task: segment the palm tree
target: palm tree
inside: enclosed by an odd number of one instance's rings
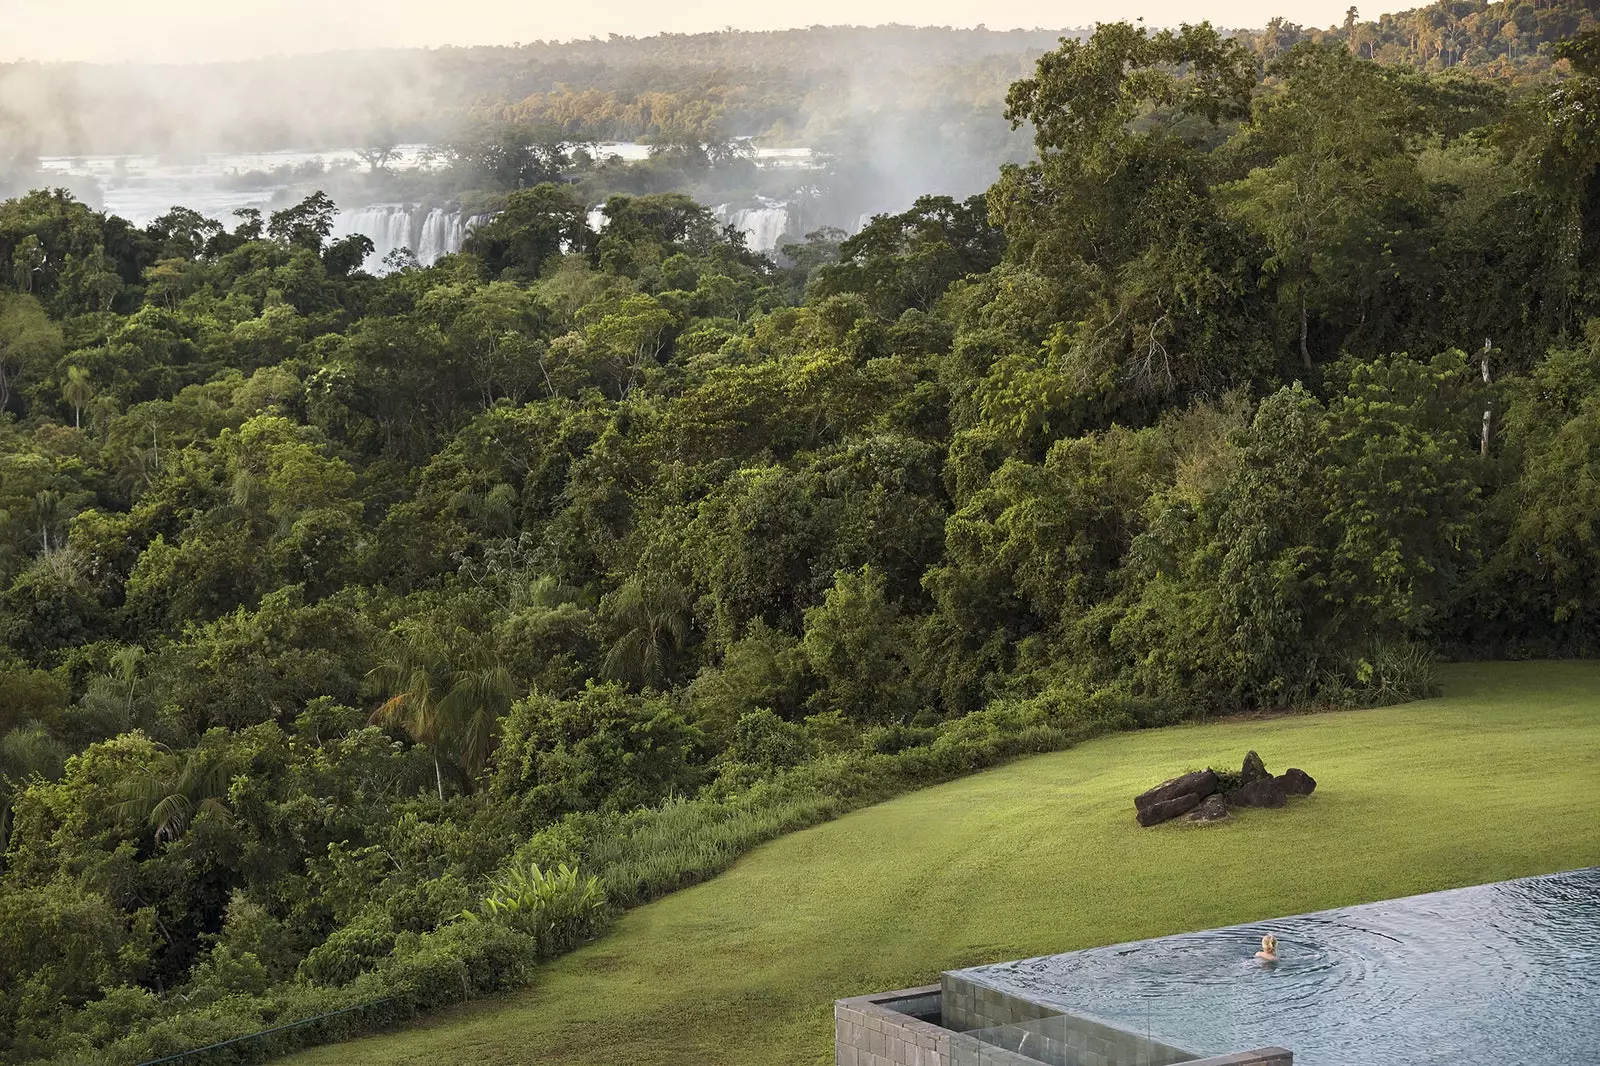
[[[67,373],[67,380],[62,389],[63,398],[74,407],[75,428],[81,430],[81,411],[95,396],[95,390],[89,378],[87,370],[81,366],[70,366]]]
[[[120,727],[124,729],[144,724],[153,709],[149,682],[140,672],[146,653],[139,645],[122,646],[110,658],[107,672],[92,678],[83,697],[79,701],[81,706],[120,723]]]
[[[51,556],[53,547],[59,547],[59,542],[53,545],[52,540],[52,531],[64,524],[70,516],[67,508],[60,493],[53,490],[46,489],[38,492],[31,503],[35,521],[38,525],[44,556]]]
[[[155,842],[177,840],[200,814],[209,811],[223,818],[232,817],[225,801],[234,773],[232,761],[198,750],[189,753],[183,763],[171,774],[150,773],[125,783],[121,790],[124,799],[118,806],[118,815],[125,819],[144,820],[153,831]]]
[[[649,585],[635,576],[618,589],[611,601],[608,612],[622,631],[605,658],[602,668],[607,677],[633,681],[643,688],[664,679],[667,655],[683,648],[687,642],[690,628],[690,601],[687,593],[677,584]]]
[[[438,795],[443,800],[441,751],[452,756],[469,782],[486,764],[498,719],[509,709],[513,679],[503,665],[482,651],[474,635],[460,627],[445,635],[418,626],[395,643],[388,657],[369,673],[389,696],[371,715],[372,723],[401,727],[414,743],[427,745],[433,753]]]

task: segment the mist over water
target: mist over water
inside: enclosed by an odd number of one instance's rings
[[[454,194],[354,181],[367,171],[356,150],[378,143],[403,143],[387,170],[401,174],[425,167],[424,146],[442,144],[485,122],[545,123],[566,94],[579,103],[605,94],[648,102],[667,92],[682,100],[711,99],[722,80],[746,87],[716,106],[713,127],[721,136],[756,139],[761,167],[797,171],[786,185],[767,177],[754,189],[692,192],[765,252],[824,224],[853,232],[875,213],[901,211],[923,193],[969,196],[988,187],[1000,162],[1027,157],[1028,131],[1011,131],[1001,115],[1005,87],[1058,39],[1055,31],[1000,33],[896,28],[878,30],[822,29],[774,34],[710,34],[688,39],[629,39],[499,48],[351,52],[193,65],[0,64],[0,197],[46,186],[64,187],[93,206],[143,224],[180,204],[229,224],[236,209],[280,209],[319,185],[294,171],[313,163],[340,187],[326,189],[342,209],[340,232],[368,234],[381,251],[403,235],[414,252],[451,249],[480,208],[449,203]],[[633,161],[648,156],[635,119],[614,121],[623,136],[603,149]]]

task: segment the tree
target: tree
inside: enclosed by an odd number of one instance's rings
[[[427,745],[432,753],[439,799],[444,797],[440,753],[451,757],[469,785],[488,759],[498,721],[511,703],[511,678],[506,668],[487,653],[474,635],[462,628],[442,632],[415,622],[398,634],[384,660],[369,675],[390,695],[372,714],[371,722],[402,728],[414,743]]]
[[[451,166],[470,178],[490,183],[490,187],[506,190],[527,189],[558,180],[570,165],[569,144],[559,130],[516,124],[500,124],[480,127],[450,141],[442,149]]]
[[[1339,609],[1327,633],[1346,643],[1427,635],[1435,618],[1453,599],[1478,557],[1479,512],[1481,505],[1476,440],[1483,403],[1477,396],[1477,376],[1461,352],[1452,350],[1424,363],[1402,354],[1368,363],[1349,362],[1339,367],[1345,388],[1328,405],[1325,440],[1319,460],[1323,468],[1330,567],[1326,596]]]
[[[838,247],[838,263],[820,267],[812,284],[813,295],[821,297],[847,292],[861,292],[881,316],[892,320],[908,309],[929,310],[953,282],[968,275],[984,273],[999,263],[1005,242],[999,230],[989,224],[987,203],[977,195],[961,203],[945,196],[922,196],[903,214],[877,216],[859,233],[842,241]],[[819,255],[819,250],[809,245],[793,246],[803,257]]]
[[[602,606],[609,625],[617,634],[606,654],[602,668],[605,677],[630,681],[641,687],[649,687],[666,681],[673,655],[685,648],[689,638],[691,624],[689,596],[681,586],[671,580],[651,581],[637,575],[621,586]]]
[[[61,329],[52,322],[39,302],[31,296],[0,293],[0,413],[7,408],[15,385],[20,378],[39,371],[58,356],[63,345]]]
[[[399,146],[397,137],[390,123],[384,121],[366,134],[365,145],[356,149],[356,155],[368,165],[370,173],[375,174],[386,169],[389,163],[395,156]]]
[[[905,720],[916,710],[918,693],[911,675],[909,635],[902,624],[898,607],[887,599],[883,575],[869,566],[855,572],[839,571],[822,604],[806,611],[803,647],[821,686],[809,701],[818,713],[837,709],[858,722],[891,723]]]
[[[1406,137],[1418,131],[1418,108],[1403,89],[1396,71],[1356,59],[1343,47],[1299,44],[1270,70],[1285,83],[1282,90],[1259,97],[1252,120],[1229,149],[1255,164],[1248,176],[1226,188],[1223,194],[1234,212],[1265,238],[1274,253],[1266,265],[1276,276],[1298,322],[1298,350],[1304,369],[1312,369],[1308,322],[1314,309],[1328,315],[1336,303],[1350,300],[1359,284],[1394,285],[1396,267],[1374,259],[1373,251],[1390,247],[1400,205],[1420,193],[1421,180]],[[1328,346],[1336,350],[1345,338],[1335,335]]]
[[[74,427],[81,429],[81,414],[83,409],[95,397],[95,390],[86,368],[79,366],[68,367],[67,380],[62,389],[63,399],[74,408]]]
[[[1022,166],[1007,163],[988,195],[989,221],[1005,231],[1008,260],[1061,285],[1064,299],[1058,345],[1073,377],[1101,392],[1125,389],[1127,401],[1146,405],[1182,392],[1214,392],[1258,378],[1271,366],[1270,346],[1260,334],[1259,288],[1248,240],[1218,210],[1207,182],[1213,167],[1207,148],[1222,123],[1245,114],[1256,79],[1254,60],[1237,41],[1221,37],[1208,23],[1154,34],[1127,23],[1102,24],[1087,42],[1069,40],[1039,59],[1035,76],[1015,82],[1008,95],[1006,116],[1015,126],[1032,123],[1039,159]]]
[[[266,233],[270,239],[321,254],[324,242],[333,231],[337,208],[334,202],[325,193],[318,191],[291,207],[272,213],[267,224]]]
[[[655,298],[644,294],[625,297],[611,310],[585,329],[584,338],[590,351],[606,361],[617,392],[618,400],[625,399],[639,385],[667,347],[679,319]]]
[[[567,251],[582,252],[593,238],[588,229],[586,207],[564,187],[544,182],[532,188],[515,190],[508,195],[504,210],[488,221],[472,228],[464,243],[464,252],[482,257],[491,277],[498,277],[508,272],[517,277],[536,278],[548,260]]]
[[[701,777],[701,733],[682,719],[667,695],[629,693],[619,683],[591,684],[568,701],[537,694],[518,702],[505,723],[504,742],[495,755],[494,794],[503,797],[524,797],[543,820],[553,820],[568,812],[596,810],[629,811],[692,789]]]
[[[156,843],[175,841],[204,813],[226,821],[232,816],[227,800],[236,768],[228,757],[197,748],[182,756],[172,758],[164,772],[154,772],[126,780],[123,789],[123,801],[118,808],[119,817],[144,822],[152,831]]]

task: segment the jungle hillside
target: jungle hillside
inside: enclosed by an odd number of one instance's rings
[[[513,186],[457,254],[367,273],[368,237],[335,237],[329,195],[218,220],[181,207],[139,227],[48,187],[0,202],[0,1058],[14,1063],[134,1063],[270,1029],[252,1058],[391,1027],[444,1005],[522,986],[628,909],[717,875],[756,844],[913,789],[1106,734],[1241,714],[1384,706],[1437,695],[1440,661],[1595,657],[1600,640],[1600,37],[1590,11],[1550,8],[1578,25],[1506,63],[1392,34],[1366,42],[1330,31],[1278,48],[1204,24],[1159,31],[1119,22],[1056,43],[1012,78],[994,108],[1031,146],[972,197],[928,195],[851,233],[821,228],[767,256],[683,192],[609,193],[595,218],[564,169]],[[1545,8],[1509,11],[1516,33],[1543,34]]]

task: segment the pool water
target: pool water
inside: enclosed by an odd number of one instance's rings
[[[1273,1045],[1292,1049],[1297,1066],[1597,1066],[1600,1062],[1600,871],[1598,867],[954,972],[953,976],[1055,1009],[1094,1016],[1137,1033],[1209,1056]],[[1252,957],[1267,932],[1278,937],[1278,963],[1265,965]]]

